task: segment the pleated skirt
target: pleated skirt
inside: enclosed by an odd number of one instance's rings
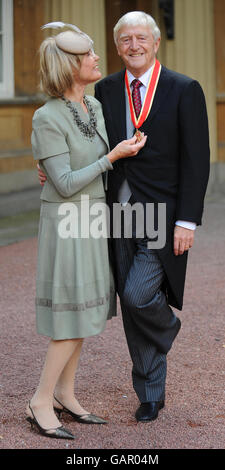
[[[76,233],[81,226],[81,217],[80,202],[73,203],[76,207],[76,218],[66,220],[65,211],[63,215],[59,215],[59,205],[61,209],[63,204],[42,201],[41,206],[38,240],[37,274],[36,285],[36,316],[37,332],[56,340],[88,337],[102,332],[106,325],[106,321],[116,315],[116,297],[112,272],[109,262],[108,247],[108,239],[103,237],[97,238],[90,236],[86,238]],[[68,236],[68,229],[72,228],[72,236]],[[97,200],[90,200],[90,206],[94,204]],[[97,202],[105,202],[105,199],[98,199]]]

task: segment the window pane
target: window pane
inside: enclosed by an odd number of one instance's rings
[[[3,64],[2,49],[2,35],[0,35],[0,82],[4,81],[3,80]]]

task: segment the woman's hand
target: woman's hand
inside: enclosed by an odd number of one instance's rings
[[[125,140],[119,143],[107,156],[109,159],[111,163],[112,163],[117,160],[122,158],[136,156],[137,154],[140,150],[145,145],[147,138],[148,137],[143,135],[143,139],[139,142],[137,141],[137,137],[134,135],[131,139]]]
[[[46,182],[47,178],[45,174],[40,168],[39,164],[37,164],[38,172],[38,176],[40,185],[43,186],[44,186],[45,180]]]

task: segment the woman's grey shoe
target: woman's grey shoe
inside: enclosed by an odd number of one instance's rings
[[[31,411],[33,417],[27,416],[26,419],[31,425],[31,429],[35,424],[40,434],[44,435],[46,437],[62,439],[74,439],[75,437],[70,431],[66,429],[62,426],[57,427],[59,428],[54,428],[46,429],[42,428],[35,417],[35,416],[29,402],[29,408]],[[49,432],[49,431],[53,431],[54,432]]]

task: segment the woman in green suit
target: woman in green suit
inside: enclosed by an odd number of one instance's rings
[[[121,142],[110,152],[100,103],[94,97],[84,95],[86,85],[100,79],[101,75],[98,65],[99,57],[94,53],[92,39],[75,28],[71,28],[43,41],[40,50],[40,73],[42,90],[50,97],[46,104],[36,111],[33,118],[32,145],[34,158],[39,161],[47,176],[47,180],[42,190],[38,246],[36,305],[37,332],[51,338],[49,344],[39,384],[26,409],[27,420],[46,436],[60,438],[74,438],[73,433],[62,427],[55,410],[67,412],[77,421],[85,423],[106,423],[103,419],[91,414],[81,406],[74,396],[74,379],[84,338],[101,333],[105,326],[106,320],[116,314],[115,292],[109,263],[107,238],[88,236],[82,232],[90,214],[84,209],[84,198],[89,204],[89,212],[95,203],[106,203],[102,174],[113,170],[113,162],[121,158],[136,155],[146,142],[146,136],[138,143],[135,138]],[[70,219],[70,230],[69,237],[65,220],[68,208],[72,210],[74,217]]]

